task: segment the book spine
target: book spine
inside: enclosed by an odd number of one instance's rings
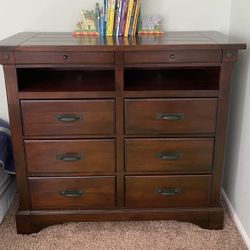
[[[102,8],[99,12],[99,32],[100,36],[103,36],[103,10]]]
[[[127,0],[122,0],[121,9],[121,16],[119,25],[118,36],[123,36],[124,32],[124,28],[126,16],[127,8]]]
[[[107,18],[107,0],[103,0],[103,20],[104,18],[103,23],[103,36],[106,36],[106,32]]]
[[[99,32],[100,35],[100,30],[99,21],[100,17],[99,12],[100,8],[99,7],[99,3],[96,3],[95,14],[95,19],[96,31]]]
[[[133,7],[131,15],[130,23],[129,27],[129,31],[128,35],[131,36],[132,35],[133,27],[134,20],[135,16],[136,6],[137,0],[134,0],[133,3]]]
[[[119,36],[119,29],[121,21],[122,9],[122,4],[124,1],[125,0],[120,0],[119,13],[119,17],[118,22],[116,35]]]
[[[107,36],[112,36],[113,34],[114,24],[115,14],[115,10],[116,0],[111,0],[110,3],[108,15],[108,25]]]
[[[129,0],[127,14],[125,28],[124,33],[124,37],[128,37],[129,29],[130,21],[133,8],[133,2],[134,2],[133,0]]]
[[[106,10],[106,36],[108,36],[109,26],[110,13],[110,9],[111,3],[112,0],[105,0],[107,1]]]
[[[120,16],[120,12],[121,0],[117,0],[115,15],[115,25],[114,32],[113,32],[115,36],[118,36],[118,31]]]
[[[135,13],[133,26],[132,31],[132,35],[135,35],[136,33],[138,21],[140,11],[141,1],[142,0],[137,0],[136,8]]]
[[[139,31],[143,30],[142,29],[142,25],[141,12],[141,7],[139,10],[138,22],[137,23],[137,28],[136,32],[139,33]]]

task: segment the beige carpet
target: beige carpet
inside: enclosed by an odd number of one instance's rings
[[[7,250],[17,249],[24,250],[30,249],[39,250],[58,250],[62,249],[71,250],[78,249],[89,250],[102,249],[135,250],[146,249],[155,250],[153,249],[161,250],[174,249],[183,250],[190,249],[208,250],[212,249],[221,250],[236,250],[247,249],[244,244],[231,218],[226,214],[224,229],[219,231],[213,230],[205,230],[191,224],[172,221],[144,222],[119,222],[85,223],[72,223],[48,227],[37,234],[29,235],[17,235],[15,229],[14,214],[17,208],[17,200],[15,200],[0,228],[0,250]]]

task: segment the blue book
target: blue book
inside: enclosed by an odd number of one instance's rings
[[[107,0],[103,0],[103,13],[104,17],[103,28],[103,36],[106,36],[106,32],[107,20]]]
[[[102,30],[101,19],[101,10],[99,10],[98,13],[98,30],[100,36],[102,34]]]
[[[98,33],[102,36],[105,36],[105,20],[104,11],[105,10],[101,9],[100,14],[100,33]]]

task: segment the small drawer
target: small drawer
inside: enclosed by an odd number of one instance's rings
[[[75,64],[73,63],[82,64],[114,64],[114,53],[112,52],[17,52],[15,53],[16,63],[20,64],[25,63],[31,63],[46,64],[44,63],[53,64]]]
[[[39,210],[40,209],[81,209],[104,208],[111,208],[115,207],[115,177],[86,177],[64,178],[29,178],[29,187],[31,198],[31,208]]]
[[[73,173],[90,173],[111,172],[115,172],[115,144],[114,140],[44,140],[25,140],[26,165],[27,167],[28,173],[32,175],[39,174],[66,173],[68,174]]]
[[[125,194],[126,204],[125,202],[127,208],[157,208],[180,207],[206,206],[209,204],[210,196],[211,180],[211,176],[194,176],[188,175],[190,176],[134,176],[126,177],[125,188],[126,186]]]
[[[217,104],[217,98],[194,98],[192,99],[127,99],[125,102],[125,130],[126,134],[143,134],[147,135],[150,134],[154,135],[161,134],[191,134],[214,133],[215,131]]]
[[[155,63],[190,63],[188,62],[194,63],[205,62],[203,63],[210,62],[221,62],[222,58],[222,51],[218,50],[187,50],[183,51],[179,50],[181,51],[159,51],[137,52],[126,52],[124,56],[124,62],[127,64],[132,64]]]
[[[50,101],[32,101],[29,100],[25,101],[21,101],[23,128],[24,135],[114,135],[114,108],[115,100],[86,100],[58,101],[54,100]]]
[[[143,171],[147,171],[152,172],[156,171],[177,172],[181,173],[196,172],[211,172],[212,168],[214,139],[210,138],[206,138],[202,139],[147,139],[135,140],[131,139],[126,141],[126,170],[130,172]]]

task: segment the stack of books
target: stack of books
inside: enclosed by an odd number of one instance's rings
[[[97,2],[95,12],[97,20],[97,30],[100,36],[105,36],[125,36],[123,37],[134,36],[137,32],[138,22],[140,14],[141,0],[103,0],[103,7],[99,9],[99,5]]]

